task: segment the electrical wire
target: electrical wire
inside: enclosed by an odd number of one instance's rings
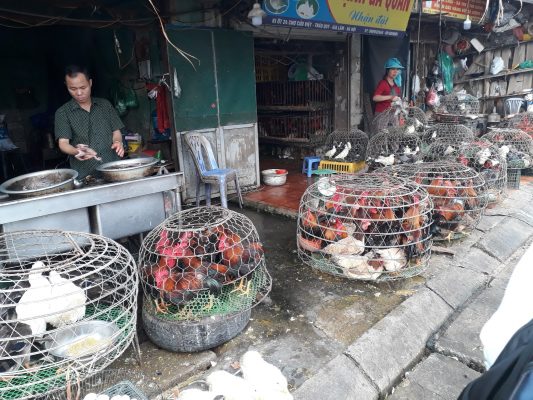
[[[192,59],[193,59],[197,60],[200,64],[200,60],[196,57],[191,54],[180,49],[171,41],[166,32],[163,21],[157,9],[153,3],[152,0],[148,0],[152,7],[159,21],[160,27],[161,27],[161,31],[165,39],[170,46],[175,49],[178,53],[179,54],[189,62],[194,69],[196,69],[194,63],[193,65]]]

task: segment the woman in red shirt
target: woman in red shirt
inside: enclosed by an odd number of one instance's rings
[[[401,80],[401,70],[405,69],[397,58],[390,58],[385,64],[386,73],[383,79],[378,83],[373,96],[373,101],[376,103],[375,108],[375,113],[379,113],[384,111],[391,107],[391,103],[400,99],[401,91],[400,92]]]

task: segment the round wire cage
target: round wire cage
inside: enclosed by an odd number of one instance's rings
[[[324,148],[325,149],[324,158],[334,161],[345,162],[356,162],[364,160],[368,143],[368,138],[367,134],[360,130],[356,129],[351,129],[349,130],[336,130],[327,137]]]
[[[383,281],[407,278],[420,274],[427,266],[430,255],[432,241],[430,232],[432,209],[432,202],[427,192],[417,185],[404,179],[383,174],[372,173],[355,176],[343,175],[321,179],[308,187],[301,200],[297,228],[298,253],[301,260],[309,266],[331,274],[357,280],[372,280]]]
[[[380,171],[409,179],[425,188],[431,197],[434,205],[432,233],[436,240],[449,240],[462,238],[472,232],[480,220],[488,202],[487,189],[483,177],[473,169],[457,162],[444,160],[440,161],[410,165],[401,165],[384,168]]]
[[[507,162],[506,157],[501,155],[498,148],[494,146],[487,140],[479,139],[469,143],[463,143],[458,146],[453,145],[446,142],[437,141],[431,144],[426,150],[424,157],[424,161],[428,162],[446,160],[459,162],[466,166],[471,167],[481,175],[485,181],[488,190],[487,194],[489,203],[499,202],[505,196],[507,184]]]
[[[400,106],[393,106],[382,112],[376,114],[373,119],[370,125],[370,131],[372,136],[388,129],[403,127],[407,133],[414,133],[423,131],[428,122],[424,112],[419,107],[409,107],[405,108]]]
[[[218,315],[229,315],[248,310],[260,302],[268,293],[271,287],[271,279],[266,269],[263,247],[253,223],[244,215],[221,207],[200,207],[176,213],[150,232],[142,243],[139,259],[141,281],[146,300],[155,306],[155,315],[169,321],[197,321],[203,318]]]
[[[413,133],[407,133],[403,128],[393,128],[386,131],[381,132],[371,137],[368,144],[366,157],[369,170],[373,170],[380,167],[408,163],[414,163],[421,159],[420,150],[421,143],[419,137]]]
[[[507,120],[501,122],[500,125],[501,128],[505,128],[518,129],[525,132],[531,136],[533,136],[533,112],[526,112],[515,115]]]
[[[429,127],[424,133],[422,137],[422,140],[425,145],[429,145],[436,141],[449,144],[457,147],[463,143],[473,142],[475,136],[471,129],[461,124],[456,124],[438,123]]]
[[[82,380],[104,369],[120,356],[132,342],[135,334],[137,311],[138,277],[135,262],[126,249],[108,238],[85,233],[41,230],[4,233],[0,235],[0,349],[0,398],[10,400],[36,398],[65,387],[67,380],[67,371],[74,372]]]
[[[508,169],[524,169],[532,166],[533,148],[533,139],[525,132],[518,129],[504,128],[493,128],[481,138],[490,142],[500,149],[498,150],[502,156],[506,156]]]
[[[468,115],[469,114],[479,114],[480,107],[480,103],[478,99],[470,94],[464,93],[452,93],[441,97],[441,103],[440,110],[447,113],[452,114]]]

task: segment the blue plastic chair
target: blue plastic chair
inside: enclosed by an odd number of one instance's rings
[[[238,175],[236,169],[221,169],[219,168],[210,144],[208,140],[202,134],[195,132],[190,132],[185,135],[185,139],[192,154],[196,167],[197,176],[196,199],[196,206],[198,207],[200,203],[200,188],[202,181],[205,185],[206,202],[207,206],[211,206],[211,184],[219,184],[222,207],[227,208],[227,182],[234,179],[240,208],[242,208],[242,196],[238,180]]]

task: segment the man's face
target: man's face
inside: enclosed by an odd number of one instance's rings
[[[72,77],[66,76],[65,81],[67,88],[71,96],[80,104],[85,104],[89,102],[91,97],[91,93],[92,79],[88,80],[84,73],[79,73]]]

